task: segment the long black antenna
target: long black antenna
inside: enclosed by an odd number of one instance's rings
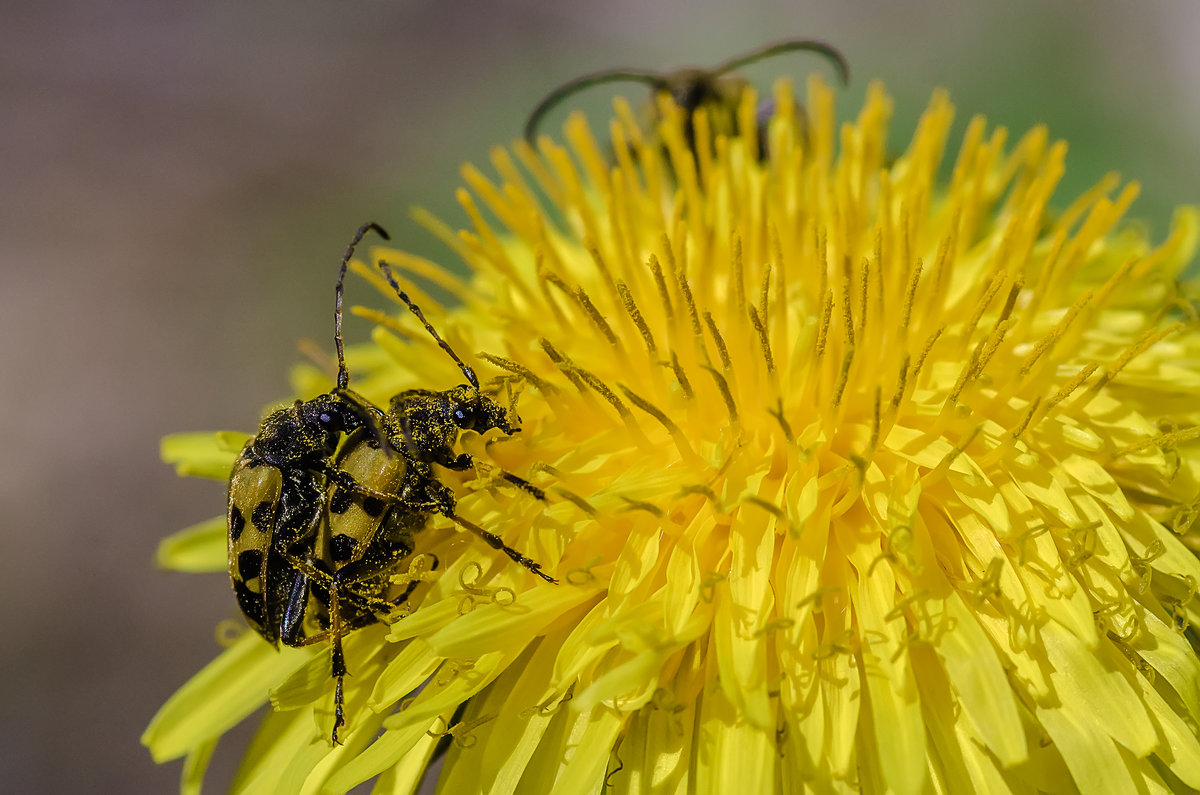
[[[812,52],[824,57],[835,69],[841,82],[845,85],[849,83],[850,72],[848,62],[840,51],[825,42],[809,39],[796,39],[782,41],[766,45],[739,56],[734,57],[720,64],[712,70],[712,75],[721,75],[758,61],[790,52],[803,51]]]
[[[651,71],[628,69],[609,69],[586,74],[563,83],[551,91],[531,112],[524,127],[524,137],[531,145],[535,144],[537,129],[543,117],[563,100],[576,93],[600,84],[616,82],[637,82],[649,85],[653,89],[662,89],[666,85],[662,75]]]
[[[531,112],[524,127],[524,137],[531,145],[535,144],[537,129],[543,117],[566,98],[578,92],[601,84],[617,82],[637,82],[649,85],[654,90],[669,90],[671,78],[675,72],[657,72],[649,70],[619,68],[593,72],[570,80],[553,89]],[[711,70],[698,70],[710,77],[716,77],[763,59],[790,52],[807,51],[823,56],[835,69],[842,84],[849,84],[849,64],[840,51],[826,43],[811,39],[792,39],[769,44],[727,60]]]
[[[344,360],[342,330],[342,312],[343,284],[349,261],[353,256],[355,248],[368,231],[374,231],[386,240],[390,240],[390,235],[380,226],[373,222],[367,222],[358,229],[346,250],[341,261],[335,291],[335,345],[338,362],[337,390],[345,390],[348,386],[349,377]]]
[[[453,360],[458,366],[472,387],[479,390],[479,383],[473,369],[468,366],[439,335],[426,318],[418,306],[412,302],[405,292],[401,289],[388,264],[381,260],[378,265],[385,277],[400,298],[424,326],[436,342]]]

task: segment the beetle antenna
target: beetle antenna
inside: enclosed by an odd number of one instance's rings
[[[424,326],[429,333],[438,344],[453,360],[458,366],[472,387],[476,390],[480,389],[478,380],[472,368],[467,365],[439,335],[426,318],[421,310],[400,287],[388,264],[381,260],[378,264],[385,277],[399,297]]]
[[[545,96],[529,115],[524,128],[524,138],[531,145],[535,145],[537,129],[544,116],[566,98],[583,90],[606,83],[619,82],[637,82],[649,85],[655,89],[665,88],[666,82],[661,74],[642,70],[622,69],[610,69],[587,74],[570,80],[558,86]]]
[[[390,240],[390,235],[380,226],[373,222],[367,222],[358,229],[344,253],[340,265],[335,291],[335,345],[338,363],[337,390],[344,390],[348,387],[349,375],[345,365],[343,348],[342,323],[343,284],[349,261],[352,257],[356,246],[367,233],[373,230],[385,240]]]
[[[803,51],[812,52],[824,57],[835,69],[841,82],[845,85],[849,83],[849,64],[841,52],[830,45],[817,40],[805,39],[794,39],[769,44],[746,53],[732,58],[720,64],[711,71],[714,76],[724,74],[761,60],[790,52]]]

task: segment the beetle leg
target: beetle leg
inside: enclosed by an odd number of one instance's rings
[[[343,581],[340,577],[328,573],[316,567],[309,561],[289,555],[286,559],[294,568],[309,579],[323,583],[330,592],[332,602],[334,590],[339,590],[341,597],[351,598],[360,605],[374,611],[388,612],[396,606],[393,602],[355,592],[350,586],[369,577],[359,577]],[[332,637],[331,630],[326,631],[309,636],[294,644],[289,645],[302,646],[320,642]]]
[[[335,719],[331,737],[332,744],[336,746],[341,744],[338,738],[338,730],[345,725],[344,704],[344,679],[347,674],[342,644],[343,631],[339,601],[339,589],[335,578],[329,589],[330,607],[331,663],[332,673],[336,680],[334,702]]]
[[[508,545],[498,536],[453,513],[447,513],[447,517],[464,528],[475,534],[493,548],[503,552],[511,559],[547,582],[554,584],[559,582],[544,572],[539,564]]]
[[[299,573],[296,582],[298,586],[304,581],[303,596],[306,602],[308,593],[307,580],[319,580],[327,585],[329,597],[329,626],[326,630],[289,643],[298,647],[307,646],[327,640],[330,642],[331,673],[335,680],[334,707],[334,725],[331,736],[332,745],[341,745],[337,732],[346,724],[345,718],[344,679],[347,675],[342,640],[347,631],[343,625],[340,602],[340,586],[337,578],[319,569],[310,560],[288,555],[288,559]]]

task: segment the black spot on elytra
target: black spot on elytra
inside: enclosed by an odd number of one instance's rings
[[[240,538],[245,526],[245,520],[241,512],[237,506],[231,506],[229,518],[229,526],[230,540],[236,542]]]
[[[256,549],[247,549],[238,554],[237,563],[238,572],[242,579],[246,581],[252,580],[260,576],[263,559],[263,555],[261,551]]]
[[[352,503],[353,497],[351,490],[342,488],[338,488],[331,499],[329,509],[332,514],[342,514],[346,512]]]
[[[261,531],[266,532],[270,530],[274,517],[274,504],[268,501],[261,501],[253,510],[251,518],[252,524]]]
[[[383,501],[375,497],[368,497],[363,500],[362,508],[370,516],[377,519],[383,512],[386,506]]]
[[[347,534],[339,534],[331,537],[331,549],[332,557],[335,562],[342,562],[350,559],[355,550],[356,542],[354,538]]]
[[[235,579],[233,583],[236,599],[240,608],[251,625],[261,633],[265,625],[265,605],[262,594],[256,594],[243,582]]]

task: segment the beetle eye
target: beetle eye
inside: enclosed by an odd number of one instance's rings
[[[469,408],[457,407],[453,411],[453,417],[456,424],[462,428],[466,428],[472,424],[473,420],[473,413]]]
[[[322,424],[329,424],[331,421],[331,415],[327,413],[322,413],[319,418]]]

